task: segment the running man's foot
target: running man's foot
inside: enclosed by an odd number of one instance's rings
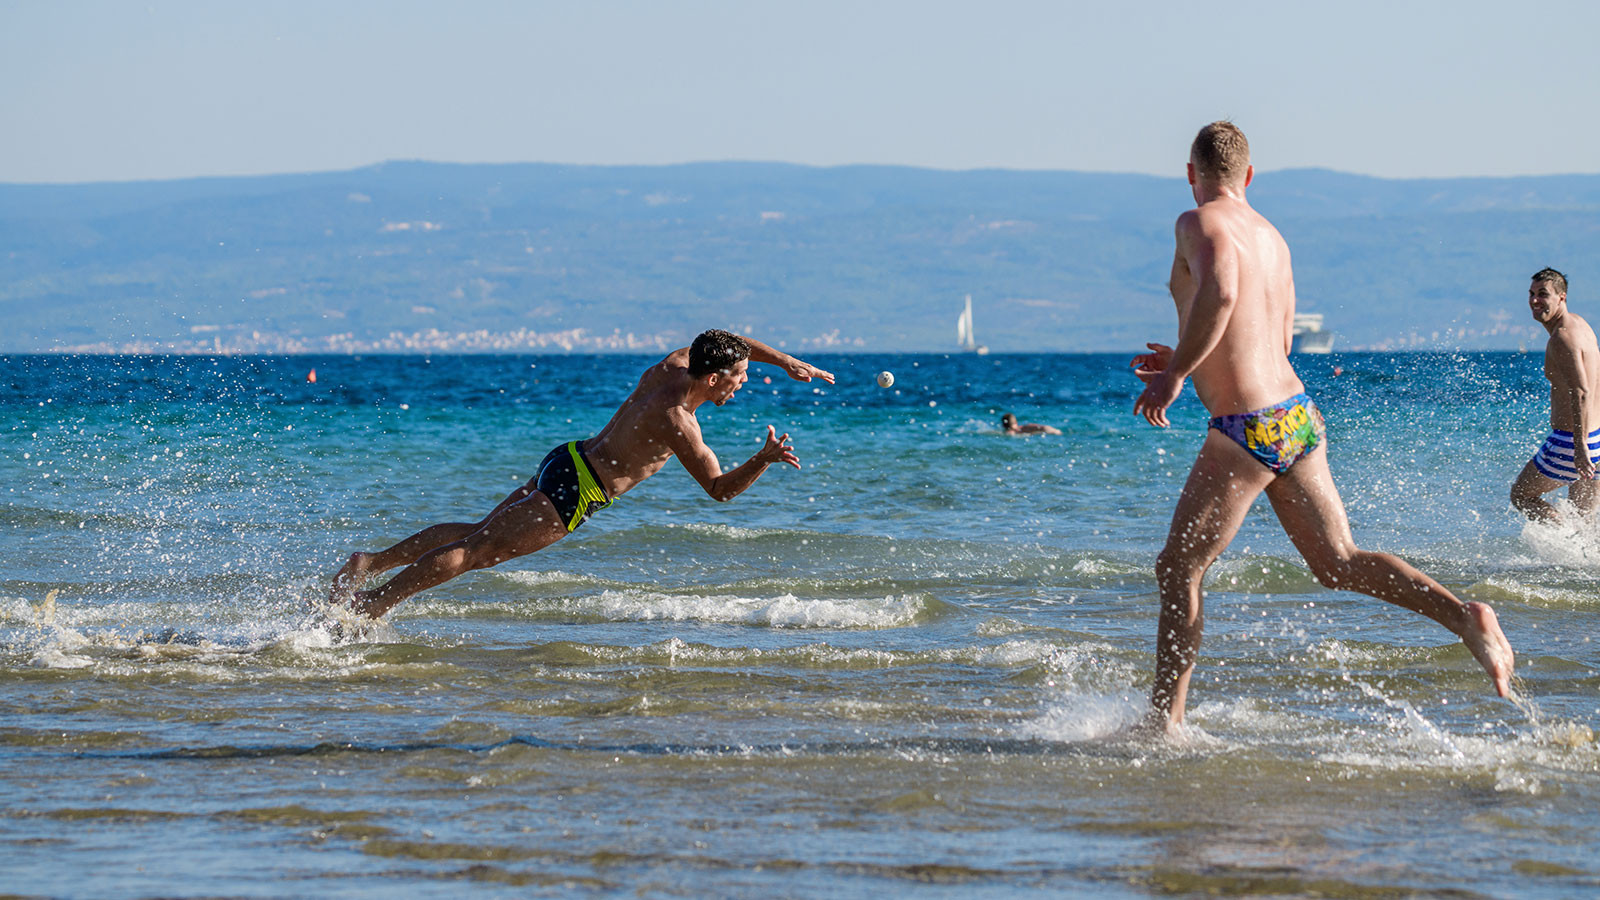
[[[335,574],[329,596],[329,602],[334,604],[350,602],[355,592],[363,585],[370,570],[373,554],[354,552],[340,570]]]
[[[1189,733],[1181,718],[1173,719],[1168,712],[1157,709],[1150,709],[1140,720],[1119,733],[1117,737],[1128,738],[1142,742],[1161,740],[1176,746],[1186,746],[1189,742]]]
[[[1478,602],[1467,602],[1465,606],[1468,617],[1468,628],[1460,637],[1493,681],[1497,694],[1503,698],[1511,696],[1510,680],[1514,669],[1514,652],[1499,626],[1496,614],[1489,605]]]

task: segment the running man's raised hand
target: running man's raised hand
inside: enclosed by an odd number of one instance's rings
[[[1144,382],[1148,384],[1155,375],[1166,369],[1175,351],[1171,346],[1151,342],[1146,345],[1153,352],[1136,355],[1129,364],[1135,369],[1134,374]]]

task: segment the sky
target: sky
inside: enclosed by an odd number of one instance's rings
[[[0,0],[0,183],[113,181],[340,170],[391,160],[645,164],[730,160],[780,161],[823,166],[866,163],[957,169],[1047,169],[1181,175],[1190,138],[1207,121],[1229,117],[1248,133],[1259,170],[1317,167],[1392,178],[1600,173],[1600,3],[1476,0],[1449,2],[1142,2],[741,0],[564,0],[560,2],[349,0],[230,2]]]

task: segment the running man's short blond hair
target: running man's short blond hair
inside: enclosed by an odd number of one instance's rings
[[[1232,183],[1243,179],[1250,165],[1250,154],[1248,141],[1240,129],[1229,121],[1223,120],[1208,124],[1199,131],[1192,144],[1190,158],[1195,166],[1197,176],[1209,180],[1224,183]]]

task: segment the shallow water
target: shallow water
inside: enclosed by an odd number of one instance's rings
[[[1496,699],[1471,655],[1433,622],[1365,598],[1325,590],[1309,575],[1262,502],[1208,581],[1208,626],[1185,746],[1116,737],[1143,710],[1152,664],[1155,600],[1151,564],[1205,421],[1191,394],[1160,433],[1129,414],[1138,384],[1113,356],[827,357],[840,385],[802,385],[764,367],[729,407],[701,410],[707,439],[728,466],[755,450],[768,422],[792,433],[804,470],[772,469],[744,497],[716,505],[675,464],[549,550],[420,594],[370,630],[336,630],[310,609],[345,553],[382,547],[436,521],[475,519],[526,478],[552,444],[596,431],[649,360],[631,357],[173,359],[10,357],[0,391],[0,540],[9,563],[0,590],[0,893],[70,896],[413,896],[598,894],[863,897],[905,889],[967,897],[1074,891],[1099,895],[1584,896],[1598,890],[1600,656],[1593,644],[1600,535],[1583,525],[1527,526],[1508,509],[1506,490],[1544,432],[1547,398],[1536,355],[1354,355],[1296,359],[1331,423],[1330,460],[1361,544],[1401,553],[1462,596],[1493,603],[1517,651],[1524,707]],[[995,428],[1001,411],[1063,427],[1063,437],[1006,438]],[[896,372],[892,391],[872,383],[880,367]]]

